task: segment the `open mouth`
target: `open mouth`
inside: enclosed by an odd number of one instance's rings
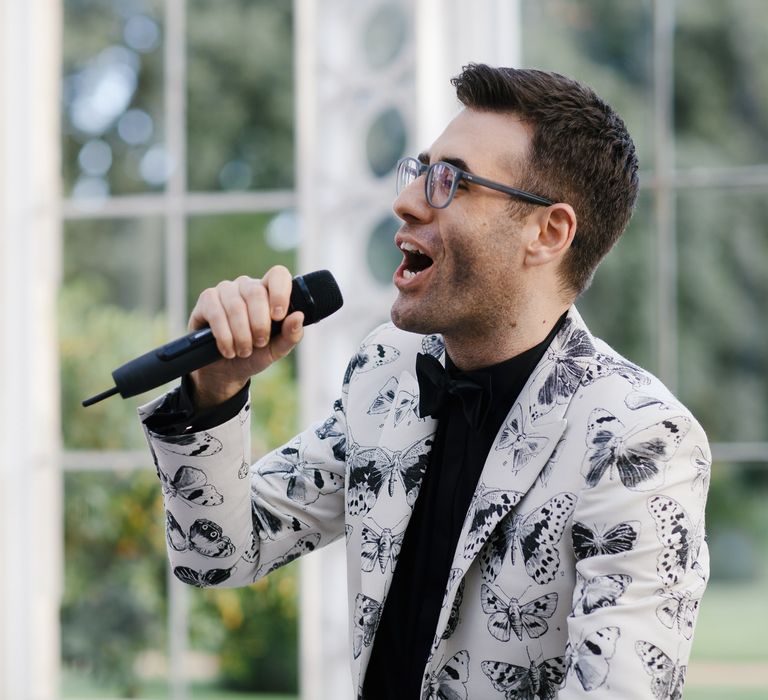
[[[404,255],[404,260],[402,266],[402,274],[405,279],[411,279],[415,277],[420,273],[428,268],[433,264],[433,260],[416,246],[407,242],[400,243],[400,248]]]

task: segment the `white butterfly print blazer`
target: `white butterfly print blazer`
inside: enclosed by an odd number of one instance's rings
[[[703,429],[658,379],[624,359],[590,334],[574,307],[524,387],[490,450],[460,534],[428,663],[424,669],[422,698],[660,699],[681,697],[698,606],[708,575],[708,556],[703,531],[709,450]],[[169,440],[146,431],[163,487],[169,524],[169,555],[175,575],[192,585],[244,586],[280,566],[342,536],[346,536],[352,673],[358,698],[405,530],[426,469],[437,420],[419,417],[415,356],[424,351],[443,359],[442,338],[405,333],[388,324],[371,333],[353,358],[331,416],[249,466],[249,409],[215,429]],[[204,520],[207,537],[221,537],[224,544],[201,547],[185,540]],[[160,399],[140,409],[143,418],[155,411]]]

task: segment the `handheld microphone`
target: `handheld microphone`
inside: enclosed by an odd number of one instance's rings
[[[111,373],[116,386],[81,402],[85,408],[118,393],[125,399],[150,390],[223,358],[216,347],[215,338],[209,328],[203,328],[172,341],[124,364]],[[327,270],[319,270],[293,279],[288,313],[301,310],[305,315],[304,326],[318,322],[341,308],[343,300],[340,290],[332,274]],[[272,321],[271,335],[279,334],[283,322]]]

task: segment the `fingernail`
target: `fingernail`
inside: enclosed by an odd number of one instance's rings
[[[255,339],[255,345],[258,347],[262,347],[266,345],[267,341],[265,337],[261,336],[260,336]]]
[[[284,315],[284,311],[282,306],[275,306],[272,310],[272,317],[277,319],[281,319]]]

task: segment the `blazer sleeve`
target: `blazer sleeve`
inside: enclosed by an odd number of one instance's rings
[[[594,441],[581,466],[586,483],[575,508],[572,532],[577,578],[568,625],[568,644],[565,657],[566,675],[558,700],[622,698],[626,700],[652,700],[681,697],[699,603],[708,579],[709,559],[704,536],[704,511],[711,459],[705,433],[684,409],[680,413],[652,410],[625,433],[621,444],[600,443],[599,432],[593,431]],[[658,478],[649,476],[658,467],[662,475]]]
[[[163,401],[162,397],[138,410],[162,487],[165,510],[168,555],[175,577],[197,587],[246,585],[300,556],[331,542],[344,533],[344,496],[346,425],[344,401],[337,400],[328,419],[313,426],[250,465],[250,407],[247,403],[236,416],[220,425],[201,431],[172,436],[152,432],[144,422]]]

